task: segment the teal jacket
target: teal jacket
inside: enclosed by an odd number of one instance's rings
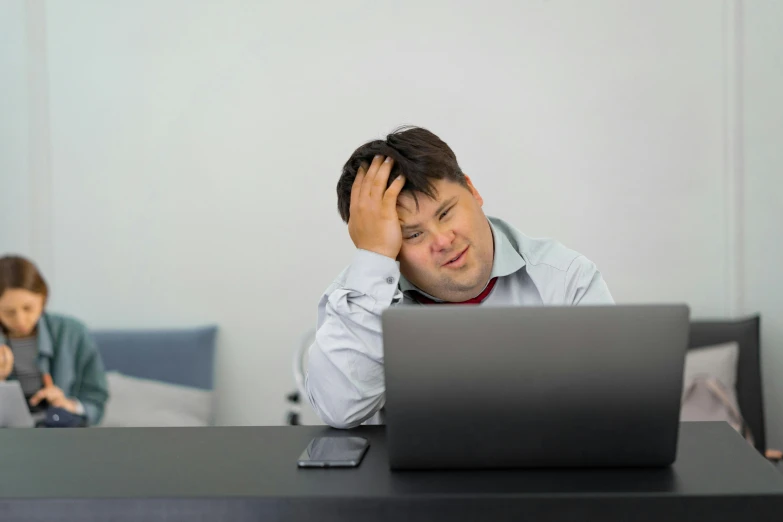
[[[51,374],[54,384],[62,389],[67,397],[78,399],[82,403],[89,425],[95,425],[99,423],[103,415],[105,404],[108,398],[108,388],[103,364],[96,345],[87,327],[76,319],[54,314],[44,313],[37,324],[38,348],[38,365],[41,372]],[[0,330],[0,345],[8,343]]]

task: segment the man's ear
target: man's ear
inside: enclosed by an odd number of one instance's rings
[[[472,181],[468,175],[465,175],[465,179],[469,190],[480,206],[483,206],[484,201],[480,194],[475,187],[472,182]]]

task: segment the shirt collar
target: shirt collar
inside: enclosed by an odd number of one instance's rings
[[[490,279],[497,277],[499,278],[515,273],[523,267],[526,263],[520,254],[516,249],[502,228],[498,227],[493,221],[494,218],[488,218],[494,241],[494,249],[493,264]],[[443,301],[419,289],[405,278],[401,274],[399,284],[400,290],[403,292],[416,291],[436,301]]]
[[[43,314],[37,325],[38,346],[39,354],[52,358],[54,354],[51,336],[47,326],[48,322],[46,320],[46,314]]]

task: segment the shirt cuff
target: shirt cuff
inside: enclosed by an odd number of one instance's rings
[[[369,296],[382,303],[387,304],[391,303],[397,290],[400,277],[400,270],[397,261],[386,256],[370,251],[360,249],[357,250],[346,274],[345,287],[350,290],[356,291]]]
[[[76,406],[76,410],[74,413],[78,415],[84,416],[85,414],[85,409],[83,404],[77,399],[70,399],[75,402]]]

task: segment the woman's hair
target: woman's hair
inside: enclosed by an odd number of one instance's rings
[[[34,293],[43,295],[45,301],[48,297],[48,287],[43,277],[35,265],[27,259],[19,256],[9,255],[0,258],[0,297],[7,289],[23,289]]]

